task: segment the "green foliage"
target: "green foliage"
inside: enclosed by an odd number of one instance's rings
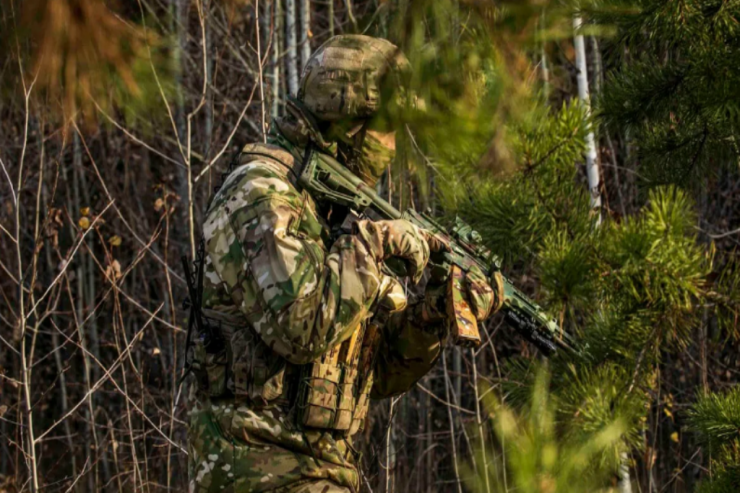
[[[735,493],[740,490],[740,467],[734,466],[736,467],[729,467],[718,472],[710,479],[701,481],[697,489],[697,493]]]
[[[603,461],[608,451],[618,447],[625,430],[623,421],[617,416],[589,429],[584,429],[579,421],[561,421],[557,418],[559,411],[558,399],[549,392],[547,373],[539,370],[530,391],[527,403],[517,410],[499,404],[495,398],[489,396],[486,400],[486,410],[492,418],[493,426],[497,440],[493,445],[494,458],[489,465],[489,481],[494,492],[513,491],[524,493],[565,493],[610,491],[610,477],[614,469],[614,462]],[[485,459],[482,449],[478,452],[477,475],[470,466],[464,468],[470,479],[467,484],[473,492],[486,492],[486,481],[481,465]]]
[[[544,300],[555,313],[561,313],[566,309],[572,310],[587,309],[593,302],[597,277],[596,266],[591,249],[591,240],[583,235],[576,237],[569,236],[565,230],[555,230],[544,239],[538,259],[538,271],[540,282],[544,295]]]
[[[84,119],[89,123],[97,122],[102,111],[122,110],[128,123],[136,115],[150,123],[153,115],[164,114],[164,105],[152,71],[154,66],[166,67],[166,58],[160,49],[159,33],[154,33],[133,22],[128,22],[101,0],[67,0],[61,1],[29,0],[21,3],[20,16],[5,16],[0,22],[0,29],[9,33],[0,44],[0,53],[8,60],[20,58],[13,63],[22,68],[26,86],[34,85],[34,97],[40,98],[41,106],[48,108],[48,115],[54,120]],[[172,84],[168,80],[166,69],[160,74],[162,90],[171,91]],[[14,69],[10,78],[2,80],[21,86]]]
[[[698,489],[698,493],[722,493],[739,490],[740,486],[740,432],[740,389],[735,388],[723,393],[713,393],[698,399],[689,413],[689,424],[699,435],[704,444],[708,445],[711,453],[711,466],[713,473],[709,480],[702,481]]]
[[[478,230],[492,249],[508,263],[532,260],[540,244],[557,225],[564,226],[576,234],[589,230],[590,223],[587,191],[575,180],[576,170],[573,164],[583,152],[585,129],[582,111],[578,105],[567,105],[558,112],[549,112],[543,109],[533,110],[533,116],[511,128],[512,151],[522,165],[521,172],[516,174],[497,174],[491,177],[488,170],[469,165],[461,171],[461,163],[440,163],[440,170],[446,184],[440,191],[440,201],[443,209],[451,216],[459,214]]]
[[[518,123],[511,132],[517,157],[523,163],[518,173],[491,176],[481,167],[468,168],[463,174],[450,167],[448,186],[440,190],[440,200],[449,216],[457,214],[476,228],[493,251],[505,258],[505,269],[514,264],[535,272],[544,305],[563,322],[563,326],[576,336],[583,354],[578,362],[563,354],[550,361],[552,374],[558,376],[551,389],[554,417],[564,439],[580,441],[619,420],[621,424],[619,440],[598,452],[598,463],[613,470],[623,452],[640,447],[656,367],[665,351],[686,345],[707,297],[706,282],[713,260],[696,237],[694,204],[685,192],[675,187],[656,188],[648,194],[648,200],[641,212],[618,223],[608,219],[595,228],[586,185],[578,180],[575,164],[584,149],[584,116],[575,105]],[[515,384],[506,386],[507,403],[524,410],[537,373],[527,361],[509,362],[509,377]]]
[[[724,266],[721,270],[714,286],[711,286],[710,295],[711,299],[716,302],[715,309],[718,325],[722,328],[724,333],[730,338],[737,340],[740,336],[738,320],[739,315],[738,310],[740,302],[740,262],[735,251],[727,256],[727,260]]]
[[[147,52],[131,61],[131,71],[137,82],[139,90],[135,93],[128,92],[125,86],[117,79],[113,79],[110,88],[110,99],[116,109],[120,111],[127,126],[141,129],[145,134],[155,135],[163,125],[171,125],[168,121],[167,104],[173,105],[176,92],[175,71],[173,59],[167,52],[165,44],[151,46]]]
[[[737,138],[740,119],[740,87],[736,82],[740,76],[739,23],[740,3],[717,0],[689,0],[678,2],[663,0],[642,0],[630,2],[614,0],[603,2],[596,10],[596,20],[605,25],[613,25],[618,28],[617,45],[613,51],[618,58],[627,52],[634,60],[618,59],[619,69],[611,72],[598,103],[600,114],[609,125],[627,130],[638,144],[641,173],[653,184],[696,184],[706,170],[737,163],[738,154]]]
[[[699,399],[690,412],[690,424],[698,432],[705,443],[715,450],[720,450],[726,448],[737,448],[740,443],[740,388],[734,388],[722,394],[714,393]]]
[[[482,154],[494,129],[494,114],[498,107],[503,90],[504,74],[495,70],[497,54],[494,46],[486,40],[485,24],[474,18],[463,32],[459,19],[467,13],[452,0],[437,1],[401,2],[393,17],[390,39],[398,44],[409,59],[411,66],[410,90],[418,100],[417,111],[406,111],[400,116],[413,132],[419,147],[436,160],[441,159],[452,162]]]
[[[646,343],[658,347],[665,341],[686,342],[696,314],[695,300],[703,294],[702,285],[711,265],[691,226],[696,223],[691,202],[684,192],[674,188],[651,191],[649,203],[639,217],[629,219],[620,225],[609,225],[598,250],[602,256],[603,297],[609,300],[611,306],[626,315],[624,331],[631,349],[638,349]],[[645,332],[645,325],[651,330],[649,338]]]
[[[603,471],[614,471],[623,454],[643,446],[646,420],[660,365],[666,353],[687,347],[706,307],[717,307],[721,326],[735,328],[740,291],[736,262],[730,261],[716,282],[712,282],[714,249],[697,239],[695,205],[688,190],[720,166],[736,166],[740,152],[737,144],[740,103],[739,3],[716,0],[601,0],[586,3],[596,32],[613,29],[614,37],[607,41],[607,80],[596,102],[597,120],[587,122],[579,104],[565,104],[557,110],[539,106],[535,87],[516,88],[523,80],[503,39],[526,31],[522,19],[541,27],[536,36],[520,36],[518,46],[539,47],[536,43],[570,33],[570,17],[561,9],[577,2],[549,5],[546,22],[534,1],[493,6],[474,1],[464,2],[458,11],[452,1],[407,3],[400,43],[411,57],[425,111],[410,120],[415,140],[410,154],[421,154],[433,174],[435,203],[450,222],[458,215],[480,232],[488,246],[502,259],[506,273],[525,272],[536,279],[540,300],[577,339],[583,355],[577,362],[561,355],[552,359],[548,370],[556,377],[546,398],[529,394],[537,386],[538,365],[525,360],[507,361],[510,384],[503,384],[509,408],[495,408],[498,447],[506,453],[510,490],[543,491],[598,490]],[[637,214],[616,221],[608,218],[596,228],[587,187],[575,164],[582,160],[589,125],[618,130],[636,147],[640,176],[647,178],[643,207]],[[727,459],[717,464],[715,481],[702,483],[702,491],[727,491],[739,475]],[[588,453],[589,468],[578,469],[574,450],[609,428],[617,435]],[[497,490],[502,488],[504,466],[497,462],[491,477]],[[458,19],[475,12],[462,31]],[[736,453],[738,440],[722,454]],[[470,486],[481,492],[482,481]],[[542,413],[532,412],[534,401]]]
[[[518,149],[518,126],[539,132],[540,136],[551,141],[563,140],[543,126],[536,130],[531,123],[541,119],[554,127],[556,122],[542,117],[544,109],[538,107],[533,84],[531,58],[526,50],[535,45],[544,30],[538,23],[542,10],[553,2],[523,1],[515,4],[472,1],[439,0],[400,1],[390,7],[389,29],[380,24],[370,24],[368,33],[385,35],[402,49],[411,62],[410,92],[416,102],[386,116],[400,121],[393,122],[394,128],[401,128],[398,158],[391,172],[393,177],[401,177],[398,191],[393,196],[401,201],[410,194],[402,189],[408,184],[407,176],[416,175],[416,189],[426,194],[430,170],[434,174],[431,180],[445,183],[452,177],[466,181],[478,165],[495,174],[512,172],[521,164],[520,154],[538,149]],[[566,130],[581,132],[584,124],[576,109],[558,114],[577,122]],[[552,26],[568,19],[558,15],[550,15]],[[461,193],[468,193],[466,186],[452,185]],[[530,164],[535,164],[539,156],[532,154]],[[553,11],[562,11],[562,7],[553,7]],[[563,159],[570,164],[573,159]]]
[[[591,367],[585,366],[578,367],[574,364],[569,364],[562,368],[562,382],[558,391],[558,414],[560,422],[572,424],[568,432],[577,437],[594,433],[609,426],[618,420],[623,423],[621,440],[605,450],[601,459],[605,465],[617,466],[620,454],[632,448],[636,449],[641,447],[641,420],[647,408],[648,397],[644,391],[629,389],[633,378],[627,367],[610,362]]]

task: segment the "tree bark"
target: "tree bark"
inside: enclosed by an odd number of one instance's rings
[[[282,18],[283,14],[280,0],[273,0],[274,9],[272,13],[273,17],[272,36],[273,34],[272,59],[272,103],[271,114],[272,118],[277,118],[280,112],[281,80],[281,73],[280,54],[284,45],[283,38],[283,27]]]
[[[285,37],[287,45],[286,49],[287,57],[287,80],[289,93],[293,96],[297,95],[298,87],[298,63],[297,54],[296,31],[296,9],[295,0],[286,0],[286,11],[285,15],[286,19],[286,35]]]
[[[584,108],[587,120],[590,126],[591,108],[588,81],[587,64],[585,52],[585,46],[583,34],[577,34],[582,25],[582,20],[580,16],[574,16],[573,21],[573,25],[575,33],[574,40],[574,44],[576,55],[576,59],[578,90],[579,98]],[[594,134],[591,127],[586,136],[586,165],[590,198],[590,204],[596,216],[596,221],[599,225],[601,221],[601,210],[600,174],[599,172]]]
[[[311,9],[310,0],[300,0],[300,18],[301,22],[300,31],[300,42],[301,64],[301,70],[304,70],[311,55],[310,36],[311,30],[310,26],[311,18]]]

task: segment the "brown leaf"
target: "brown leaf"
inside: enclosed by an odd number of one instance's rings
[[[62,211],[61,209],[55,208],[51,208],[50,211],[50,217],[51,215],[53,221],[60,226],[63,226]]]
[[[122,276],[120,263],[114,259],[111,264],[107,266],[106,271],[106,276],[112,279],[116,280],[121,278]]]
[[[108,239],[109,243],[112,247],[117,247],[121,245],[122,244],[122,240],[120,236],[116,235],[113,236]]]

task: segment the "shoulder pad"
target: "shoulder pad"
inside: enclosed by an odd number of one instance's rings
[[[240,166],[258,160],[267,160],[278,165],[285,170],[292,181],[296,181],[300,171],[301,163],[297,161],[291,153],[279,146],[265,143],[253,143],[243,146],[239,159]]]

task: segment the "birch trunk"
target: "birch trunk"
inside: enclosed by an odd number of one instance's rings
[[[280,54],[284,46],[282,34],[282,16],[283,14],[280,0],[274,0],[272,35],[273,35],[272,58],[272,103],[271,114],[273,118],[279,117],[280,100],[281,74],[280,65]]]
[[[590,95],[586,55],[585,50],[585,41],[583,35],[578,33],[583,24],[580,16],[574,16],[573,25],[575,34],[574,43],[576,54],[577,77],[579,98],[585,109],[586,116],[590,121],[591,113]],[[590,204],[596,217],[596,225],[601,224],[601,207],[600,174],[597,159],[594,131],[590,128],[586,137],[586,158],[588,182],[591,200]],[[618,489],[620,493],[632,493],[629,465],[629,457],[627,452],[621,452],[620,457],[620,465],[618,471]],[[597,94],[601,88],[600,72],[601,68],[597,41],[593,39],[595,62],[594,84]]]
[[[266,142],[267,136],[267,126],[266,103],[265,99],[263,62],[264,58],[262,49],[263,47],[261,36],[262,36],[260,28],[262,24],[262,20],[260,18],[260,9],[259,0],[256,0],[255,6],[256,26],[256,36],[258,72],[258,79],[261,114],[261,123],[260,128],[263,142]]]
[[[205,64],[206,70],[205,76],[208,89],[205,106],[204,139],[205,144],[204,151],[204,156],[206,159],[210,156],[211,148],[211,142],[213,134],[213,126],[214,116],[213,107],[214,95],[211,89],[213,76],[214,64],[213,57],[211,51],[211,40],[212,36],[211,29],[211,25],[209,19],[210,16],[206,16],[205,31],[206,47],[206,51],[205,55],[207,59]]]
[[[629,467],[629,460],[628,455],[625,451],[620,454],[620,463],[618,471],[618,489],[619,493],[632,493],[631,481]]]
[[[310,33],[311,11],[310,0],[300,0],[300,18],[301,22],[300,31],[300,42],[301,64],[301,69],[304,70],[311,54],[310,39]]]
[[[273,69],[269,66],[274,63],[274,59],[272,55],[275,51],[276,47],[274,43],[273,26],[273,10],[274,0],[264,0],[260,2],[261,11],[259,16],[261,39],[262,56],[265,62],[263,70],[267,86],[265,96],[265,107],[269,109],[270,116],[274,116],[272,110],[274,102],[272,89],[274,85],[273,78]]]
[[[296,9],[295,0],[286,0],[286,35],[285,37],[287,45],[287,74],[288,92],[294,96],[297,94],[298,86],[298,65],[297,54],[296,31]]]
[[[574,44],[576,55],[576,59],[578,90],[579,98],[585,110],[586,118],[590,120],[591,112],[587,67],[584,38],[579,32],[582,25],[582,20],[580,16],[576,15],[573,20],[573,25],[575,34],[574,39]],[[597,218],[596,222],[600,225],[601,219],[600,207],[601,208],[600,180],[595,141],[593,130],[590,128],[586,136],[586,164],[590,197],[590,204]]]

